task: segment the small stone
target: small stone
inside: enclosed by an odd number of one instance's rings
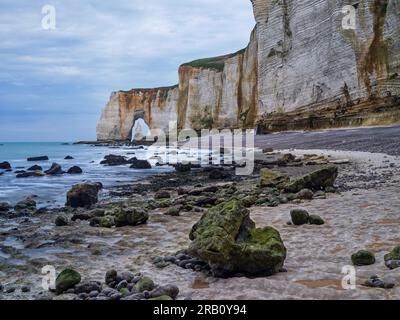
[[[119,291],[122,296],[122,297],[126,297],[126,296],[130,295],[130,291],[126,288],[121,288]]]
[[[125,280],[121,280],[123,281],[119,282],[115,288],[115,289],[119,291],[123,288],[126,288],[128,286],[128,282]]]
[[[105,277],[105,282],[107,285],[116,280],[117,276],[117,271],[113,269],[108,271],[107,270]]]
[[[171,198],[171,194],[167,191],[159,191],[154,195],[155,199],[169,199]]]
[[[57,216],[55,220],[55,225],[59,227],[66,226],[69,224],[69,221],[67,217],[65,216]]]
[[[182,209],[182,207],[180,206],[173,206],[175,207],[170,207],[167,211],[166,213],[165,211],[165,215],[169,216],[173,216],[175,217],[180,216],[180,212]]]
[[[30,287],[28,286],[22,286],[21,288],[21,292],[26,293],[31,291]]]
[[[295,209],[293,210],[292,210],[290,214],[291,214],[292,221],[294,225],[298,226],[306,224],[310,223],[309,222],[309,214],[306,210],[300,209]]]
[[[9,294],[9,293],[13,293],[17,290],[16,289],[15,287],[10,287],[8,288],[7,288],[5,292]]]
[[[314,193],[309,189],[303,189],[297,194],[297,198],[300,199],[305,200],[309,200],[313,199],[314,195]]]
[[[353,254],[351,258],[354,265],[357,266],[363,266],[370,265],[374,264],[376,260],[374,254],[368,251],[365,250],[361,250],[354,254]]]
[[[88,293],[93,292],[95,291],[99,292],[102,290],[102,286],[100,282],[96,281],[83,281],[75,286],[75,292],[76,294],[85,293],[90,294]]]
[[[168,296],[172,298],[172,299],[176,299],[179,293],[179,289],[177,286],[171,285],[167,285],[165,286],[160,286],[156,288],[150,292],[150,298],[155,298],[161,296]]]
[[[152,291],[153,290],[155,286],[153,280],[147,277],[142,277],[136,285],[135,287],[138,292],[148,291]]]
[[[320,216],[316,215],[310,215],[309,219],[309,223],[312,225],[324,225],[325,223],[325,222]]]

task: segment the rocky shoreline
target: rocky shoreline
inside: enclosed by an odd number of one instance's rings
[[[37,209],[34,199],[29,199],[13,206],[2,204],[0,222],[1,248],[0,278],[2,299],[142,299],[157,298],[152,291],[172,286],[181,292],[171,299],[221,299],[338,298],[396,298],[399,280],[391,270],[395,270],[398,259],[396,248],[400,243],[391,233],[381,232],[383,227],[394,229],[400,222],[396,216],[399,205],[392,195],[399,185],[399,158],[374,154],[296,151],[275,152],[269,149],[256,154],[256,167],[253,176],[236,176],[234,165],[183,168],[177,165],[176,171],[152,176],[143,181],[116,186],[105,200],[96,198],[102,184],[91,183],[74,186],[66,197],[67,207],[59,209]],[[42,266],[53,265],[58,274],[67,267],[79,273],[85,279],[60,294],[49,293],[41,288]],[[341,267],[353,264],[351,256],[363,249],[374,255],[375,263],[362,267],[359,290],[346,291],[341,288]],[[120,278],[109,286],[104,275],[112,270],[146,277],[160,284],[157,288],[141,291],[135,289],[135,284]],[[133,160],[126,158],[106,157],[104,165],[132,165]],[[385,208],[369,213],[372,201],[385,202]],[[102,287],[97,290],[80,290],[88,281]],[[359,213],[368,210],[366,217]],[[367,237],[371,231],[378,234]],[[367,291],[361,288],[374,287]]]

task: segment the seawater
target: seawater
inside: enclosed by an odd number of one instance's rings
[[[13,143],[0,143],[0,162],[9,161],[12,167],[12,172],[4,172],[0,177],[0,202],[8,202],[13,204],[29,196],[34,196],[41,207],[55,207],[64,205],[67,191],[75,184],[87,181],[102,182],[105,188],[102,194],[106,194],[108,189],[116,185],[140,180],[152,174],[171,171],[172,167],[155,167],[150,170],[135,170],[125,166],[111,167],[100,165],[101,160],[108,154],[124,155],[128,157],[136,157],[140,159],[149,159],[155,151],[148,148],[142,149],[136,149],[128,147],[123,147],[116,149],[108,147],[94,147],[89,145],[67,144],[59,142]],[[72,175],[66,174],[58,176],[52,176],[25,178],[16,178],[15,170],[25,170],[36,164],[41,166],[45,170],[49,169],[53,162],[61,165],[64,171],[75,165],[81,167],[84,173],[80,175]],[[27,157],[48,156],[50,161],[27,162]],[[65,156],[72,156],[74,160],[65,160]]]

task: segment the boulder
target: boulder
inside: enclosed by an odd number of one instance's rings
[[[232,200],[214,207],[209,210],[202,217],[199,222],[194,225],[189,236],[192,241],[188,251],[189,254],[199,259],[208,263],[215,277],[224,277],[234,275],[238,273],[250,275],[271,275],[280,271],[283,266],[286,256],[286,249],[280,236],[279,232],[271,227],[267,227],[262,229],[256,229],[255,224],[250,218],[248,209],[244,208],[238,200]]]
[[[284,188],[286,192],[291,193],[297,193],[304,189],[308,189],[316,191],[322,190],[333,187],[336,179],[338,175],[338,168],[335,166],[326,166],[326,167],[316,170],[312,172],[301,177],[296,178],[289,182]]]
[[[152,167],[150,163],[146,160],[140,160],[136,158],[133,158],[129,160],[129,164],[130,162],[131,164],[130,168],[133,169],[152,169]]]
[[[27,169],[27,171],[42,171],[43,169],[42,167],[38,165],[34,165]]]
[[[365,250],[361,250],[351,256],[352,263],[356,266],[365,266],[374,264],[376,261],[374,254],[370,252]]]
[[[306,210],[300,209],[293,209],[295,210],[291,210],[290,215],[291,213],[291,218],[294,225],[298,226],[302,225],[310,223],[309,222],[309,218],[310,218],[309,214]]]
[[[101,183],[84,183],[75,185],[68,191],[67,196],[66,206],[75,207],[73,208],[84,207],[89,207],[98,202],[98,194],[102,187]]]
[[[390,270],[396,269],[400,267],[400,246],[397,246],[389,253],[384,256],[385,264]]]
[[[281,172],[279,171],[265,168],[260,170],[260,187],[265,188],[282,188],[285,184],[289,182],[289,177]]]
[[[47,170],[44,172],[48,175],[59,175],[64,173],[60,165],[56,163],[53,163],[51,167],[49,167],[51,168]]]
[[[66,160],[72,160],[75,159],[71,156],[67,156],[63,159]]]
[[[10,170],[11,168],[11,166],[9,162],[1,162],[0,165],[0,169],[6,170]]]
[[[56,294],[60,294],[70,289],[75,287],[75,285],[79,284],[81,280],[81,275],[76,271],[72,269],[65,269],[57,276],[56,281]]]
[[[49,160],[48,156],[41,156],[37,157],[31,157],[27,159],[28,162],[41,161],[47,161]]]
[[[115,224],[117,227],[130,226],[135,226],[146,223],[149,217],[148,212],[142,209],[132,208],[119,207],[121,208],[116,209],[115,218]]]
[[[82,174],[83,172],[83,171],[80,167],[76,166],[74,166],[70,168],[67,172],[69,174]]]

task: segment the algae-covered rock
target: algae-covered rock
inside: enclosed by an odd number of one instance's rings
[[[279,232],[272,228],[268,227],[261,229],[255,229],[255,223],[249,218],[249,211],[241,205],[240,201],[236,200],[232,200],[221,204],[210,209],[191,230],[190,239],[193,241],[189,248],[189,253],[194,256],[208,263],[210,266],[214,275],[223,277],[232,275],[236,273],[242,273],[252,275],[271,275],[278,272],[282,268],[286,255],[286,249],[280,237]]]
[[[247,196],[241,199],[241,202],[244,207],[249,208],[253,206],[257,201],[258,200],[256,196],[250,195],[248,196]]]
[[[72,288],[79,283],[80,283],[81,279],[81,275],[76,271],[72,269],[65,269],[60,273],[56,279],[56,293],[60,294]]]
[[[142,277],[137,283],[135,286],[135,288],[138,292],[151,291],[155,288],[155,284],[154,284],[153,280],[147,277]]]
[[[384,256],[385,264],[389,269],[396,269],[400,267],[400,246],[397,246],[389,253]]]
[[[351,258],[354,265],[357,266],[365,266],[374,264],[376,260],[374,254],[368,251],[364,250],[361,250],[354,254],[353,254]]]
[[[115,216],[115,224],[117,227],[130,226],[135,226],[146,223],[149,217],[148,212],[142,209],[132,208],[119,207],[116,211]]]
[[[386,260],[384,261],[393,260],[400,260],[400,246],[398,246],[394,248],[390,253],[386,254],[384,258]]]
[[[298,178],[293,179],[293,180],[286,184],[285,188],[284,188],[286,192],[291,193],[297,193],[304,189],[308,189],[316,191],[323,190],[327,188],[333,187],[335,181],[338,175],[338,168],[335,166],[327,166],[317,170]]]
[[[103,217],[99,217],[99,226],[103,228],[113,228],[111,227],[115,226],[115,221],[114,217],[110,216],[107,216]]]
[[[267,187],[275,187],[280,188],[282,187],[290,181],[289,177],[279,171],[263,168],[265,169],[261,169],[260,174],[260,187],[264,188]]]

